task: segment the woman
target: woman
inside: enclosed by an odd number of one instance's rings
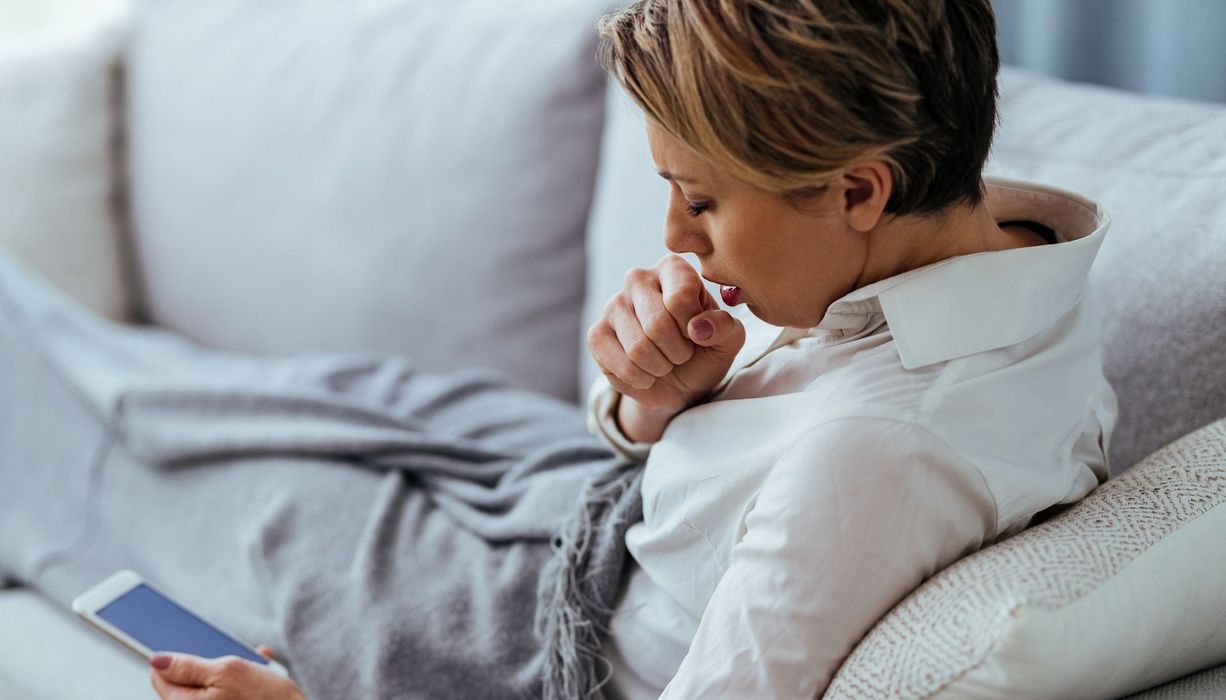
[[[672,192],[664,231],[670,254],[649,269],[634,269],[588,334],[589,349],[605,375],[591,391],[589,426],[614,452],[645,463],[642,518],[624,536],[632,562],[620,584],[601,655],[609,664],[604,691],[620,697],[812,697],[820,695],[858,639],[909,590],[957,558],[1018,531],[1049,507],[1078,500],[1107,478],[1106,449],[1114,421],[1115,399],[1101,372],[1095,324],[1086,301],[1086,277],[1109,222],[1099,207],[1074,194],[1039,186],[980,178],[995,126],[997,55],[989,0],[642,0],[602,21],[603,61],[645,112],[653,159]],[[162,698],[300,698],[295,684],[245,662],[160,654],[153,659],[153,682]],[[727,310],[703,287],[702,278],[721,285],[721,296]],[[694,270],[678,253],[697,255],[702,270]]]
[[[980,182],[995,123],[997,57],[993,15],[988,1],[641,2],[604,21],[605,63],[645,112],[654,162],[672,190],[664,237],[672,253],[693,253],[729,307],[745,303],[752,314],[745,324],[716,304],[688,264],[671,254],[649,270],[634,270],[587,338],[610,386],[593,392],[593,427],[627,455],[649,456],[643,487],[645,517],[625,537],[634,562],[611,623],[612,684],[630,697],[811,697],[821,694],[842,660],[872,624],[921,581],[958,558],[1025,527],[1042,509],[1080,499],[1108,476],[1105,449],[1114,420],[1115,398],[1102,375],[1094,321],[1083,300],[1088,272],[1108,223],[1097,207],[1075,195],[1020,183]]]

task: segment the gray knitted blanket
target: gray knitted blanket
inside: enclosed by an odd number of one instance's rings
[[[598,697],[608,671],[597,655],[626,560],[623,535],[641,516],[641,465],[621,460],[586,431],[581,410],[569,404],[514,387],[493,370],[473,369],[448,374],[419,372],[408,359],[380,354],[321,354],[268,358],[204,349],[168,331],[127,327],[96,318],[0,255],[3,289],[34,337],[111,426],[125,450],[153,469],[206,468],[229,461],[295,458],[335,461],[370,485],[372,469],[379,484],[374,503],[347,501],[344,493],[298,488],[294,500],[269,504],[265,513],[228,513],[226,493],[200,493],[202,511],[252,522],[244,547],[273,608],[282,654],[299,685],[314,699]],[[328,538],[331,520],[359,524],[360,539]]]
[[[404,410],[408,393],[420,393],[404,360],[357,361],[335,356],[319,358],[288,388],[132,388],[117,396],[122,438],[129,450],[154,464],[275,455],[328,456],[403,474],[406,482],[427,492],[436,508],[420,513],[418,548],[451,548],[452,572],[432,568],[381,590],[342,590],[350,582],[326,576],[269,571],[268,579],[290,584],[278,593],[285,615],[283,631],[296,676],[311,698],[427,697],[431,698],[600,697],[598,687],[608,671],[597,663],[601,634],[607,623],[625,562],[624,533],[641,515],[640,466],[617,459],[593,437],[577,436],[526,449],[511,441],[474,438],[463,422],[452,422],[444,434],[409,418],[423,409]],[[501,387],[495,376],[479,371],[424,377],[432,404],[463,406],[463,396]],[[305,553],[271,560],[269,567],[297,567],[308,573],[338,566]],[[469,416],[482,425],[521,420],[530,407],[508,401],[499,415]],[[373,600],[396,609],[388,619],[361,619],[369,604],[346,611],[344,602]],[[341,667],[361,658],[383,660],[364,679]],[[441,610],[464,609],[463,626],[433,624]],[[419,635],[407,649],[379,648],[386,639],[403,640],[403,629]],[[336,627],[356,623],[361,632],[338,638]],[[518,392],[516,402],[536,401],[535,394]],[[401,630],[378,630],[382,624],[396,624]],[[319,615],[322,600],[332,609]],[[455,538],[455,528],[472,536]],[[472,408],[492,409],[489,401]]]

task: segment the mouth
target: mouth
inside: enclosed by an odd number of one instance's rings
[[[719,281],[705,276],[702,277],[713,284],[719,285],[720,289],[720,295],[726,305],[731,306],[735,306],[740,303],[741,290],[738,286]]]
[[[725,304],[729,306],[737,306],[740,302],[740,289],[733,285],[721,285],[720,290],[721,296]]]

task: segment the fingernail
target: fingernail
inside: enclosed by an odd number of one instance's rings
[[[708,320],[700,320],[695,322],[694,327],[694,333],[697,338],[703,340],[709,339],[713,333],[713,326]]]
[[[170,666],[171,662],[171,658],[169,655],[161,654],[155,654],[151,659],[151,665],[155,668],[164,670]]]

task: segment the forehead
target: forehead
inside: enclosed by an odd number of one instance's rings
[[[646,125],[647,134],[653,158],[658,171],[663,175],[679,182],[690,180],[712,181],[719,178],[719,172],[711,163],[677,139],[666,130],[649,118]]]

